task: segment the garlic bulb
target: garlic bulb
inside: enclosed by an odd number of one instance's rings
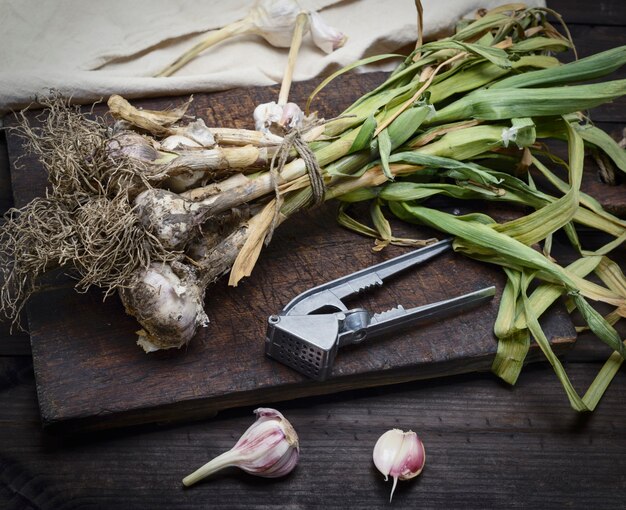
[[[392,429],[383,434],[378,440],[374,448],[373,455],[373,461],[377,468],[385,477],[385,482],[390,474],[394,480],[389,501],[391,501],[398,479],[405,480],[415,477],[421,473],[425,463],[425,452],[423,444],[414,431],[404,432],[398,429]]]
[[[254,27],[252,31],[263,37],[272,45],[276,47],[289,47],[291,43],[291,38],[296,19],[300,12],[305,12],[296,0],[258,0],[251,10],[246,18]],[[308,11],[310,21],[312,37],[315,44],[326,53],[330,53],[344,45],[347,39],[345,35],[329,25],[324,21],[321,15],[314,11]]]
[[[145,163],[152,163],[160,157],[158,152],[150,141],[145,137],[133,131],[119,127],[114,134],[106,143],[108,155],[115,161],[123,158],[127,158]]]
[[[161,189],[148,189],[139,194],[135,199],[136,212],[141,223],[153,232],[166,248],[173,250],[181,249],[191,238],[201,221],[201,214],[202,202],[192,203],[182,198],[175,193]]]
[[[288,420],[278,411],[268,408],[260,408],[254,411],[258,418],[244,433],[232,449],[220,455],[183,479],[183,485],[189,486],[214,473],[227,467],[235,466],[253,475],[270,478],[282,477],[291,472],[297,464],[299,459],[299,442],[297,434]]]
[[[304,114],[298,105],[294,103],[288,103],[280,105],[273,101],[272,102],[260,104],[256,107],[253,114],[255,123],[256,130],[266,133],[276,134],[280,135],[294,128],[301,128],[305,119]]]
[[[290,47],[292,36],[298,15],[304,12],[309,16],[310,20],[313,42],[327,54],[344,45],[347,39],[345,35],[325,23],[319,14],[313,11],[308,12],[301,8],[297,0],[258,0],[245,17],[208,34],[206,38],[182,55],[173,63],[159,72],[156,76],[170,76],[208,48],[232,37],[247,34],[255,34],[261,36],[274,47]]]
[[[246,18],[254,27],[252,31],[266,39],[272,45],[276,47],[289,47],[291,43],[292,32],[297,15],[302,11],[296,0],[258,0],[248,14]]]
[[[148,353],[161,349],[178,348],[188,343],[195,334],[199,326],[207,326],[209,322],[203,307],[204,288],[199,282],[194,270],[181,263],[153,263],[136,277],[132,285],[127,288],[120,289],[120,296],[127,312],[138,320],[144,329],[138,333],[139,338],[137,343]]]

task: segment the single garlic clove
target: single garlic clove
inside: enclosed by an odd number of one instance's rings
[[[309,14],[310,18],[312,38],[316,46],[318,47],[328,54],[344,46],[347,40],[347,36],[326,23],[321,16],[317,12],[311,11]]]
[[[234,466],[254,475],[269,478],[273,478],[285,476],[293,470],[299,461],[299,440],[294,428],[286,418],[278,411],[268,408],[260,408],[255,411],[257,419],[244,433],[232,449],[220,455],[183,479],[183,485],[189,486],[206,477],[224,468]]]
[[[422,472],[425,462],[425,450],[422,442],[417,436],[415,432],[410,431],[404,432],[398,429],[393,429],[384,433],[378,440],[374,448],[373,455],[373,461],[379,471],[385,476],[386,481],[390,474],[394,480],[389,501],[391,501],[398,479],[405,480],[412,478],[418,475]]]

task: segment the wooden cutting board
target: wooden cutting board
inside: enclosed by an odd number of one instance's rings
[[[145,354],[135,343],[138,324],[126,314],[117,296],[104,300],[97,289],[81,295],[73,290],[71,280],[61,274],[47,278],[42,292],[33,298],[27,309],[42,424],[67,429],[106,428],[152,422],[169,422],[209,416],[222,409],[251,404],[265,405],[282,400],[359,388],[489,369],[497,347],[492,330],[505,280],[500,270],[450,252],[364,296],[354,303],[377,313],[400,304],[409,307],[440,300],[495,284],[499,290],[493,302],[469,312],[440,322],[339,351],[332,378],[324,382],[315,382],[264,356],[264,338],[267,316],[279,311],[292,297],[308,288],[407,251],[393,246],[378,254],[371,251],[372,241],[340,228],[335,221],[337,204],[328,204],[321,209],[302,214],[279,228],[270,246],[265,249],[252,276],[235,288],[227,287],[225,278],[207,290],[206,309],[211,321],[185,349]],[[256,104],[277,98],[278,87],[270,87],[196,95],[190,113],[204,118],[209,126],[252,127],[251,114]],[[45,190],[45,176],[40,166],[27,155],[16,165],[16,158],[24,154],[20,140],[9,131],[8,141],[16,206],[20,206]],[[316,105],[323,116],[335,116],[354,99],[382,80],[382,74],[343,77],[323,91]],[[558,352],[574,343],[575,331],[564,307],[557,306],[544,316],[544,329]],[[160,108],[181,102],[184,98],[165,98],[134,102],[145,107]],[[315,86],[311,83],[295,84],[291,97],[301,103]],[[434,232],[403,224],[398,233],[414,237],[431,237]],[[535,346],[529,359],[538,358]]]

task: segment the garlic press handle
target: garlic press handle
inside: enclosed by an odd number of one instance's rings
[[[467,311],[492,299],[495,294],[496,286],[491,286],[464,295],[406,310],[401,306],[380,314],[376,314],[371,318],[366,334],[368,338],[379,336],[392,331],[429,322],[434,321]]]
[[[284,307],[279,315],[305,315],[314,313],[326,307],[337,311],[346,311],[347,308],[341,299],[354,295],[371,287],[382,285],[385,279],[426,261],[451,248],[452,244],[452,239],[446,239],[431,245],[415,250],[344,276],[332,281],[310,289],[297,296]]]

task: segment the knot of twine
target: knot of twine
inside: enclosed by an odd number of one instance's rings
[[[312,208],[321,205],[324,201],[326,189],[321,168],[315,155],[306,142],[302,139],[302,133],[299,129],[294,129],[284,137],[276,152],[272,158],[270,168],[270,174],[276,198],[276,206],[272,222],[265,240],[265,245],[269,244],[274,231],[277,225],[282,201],[278,186],[278,178],[286,163],[290,153],[293,148],[304,162],[307,173],[309,178],[311,190],[311,194],[305,206],[307,208]]]

